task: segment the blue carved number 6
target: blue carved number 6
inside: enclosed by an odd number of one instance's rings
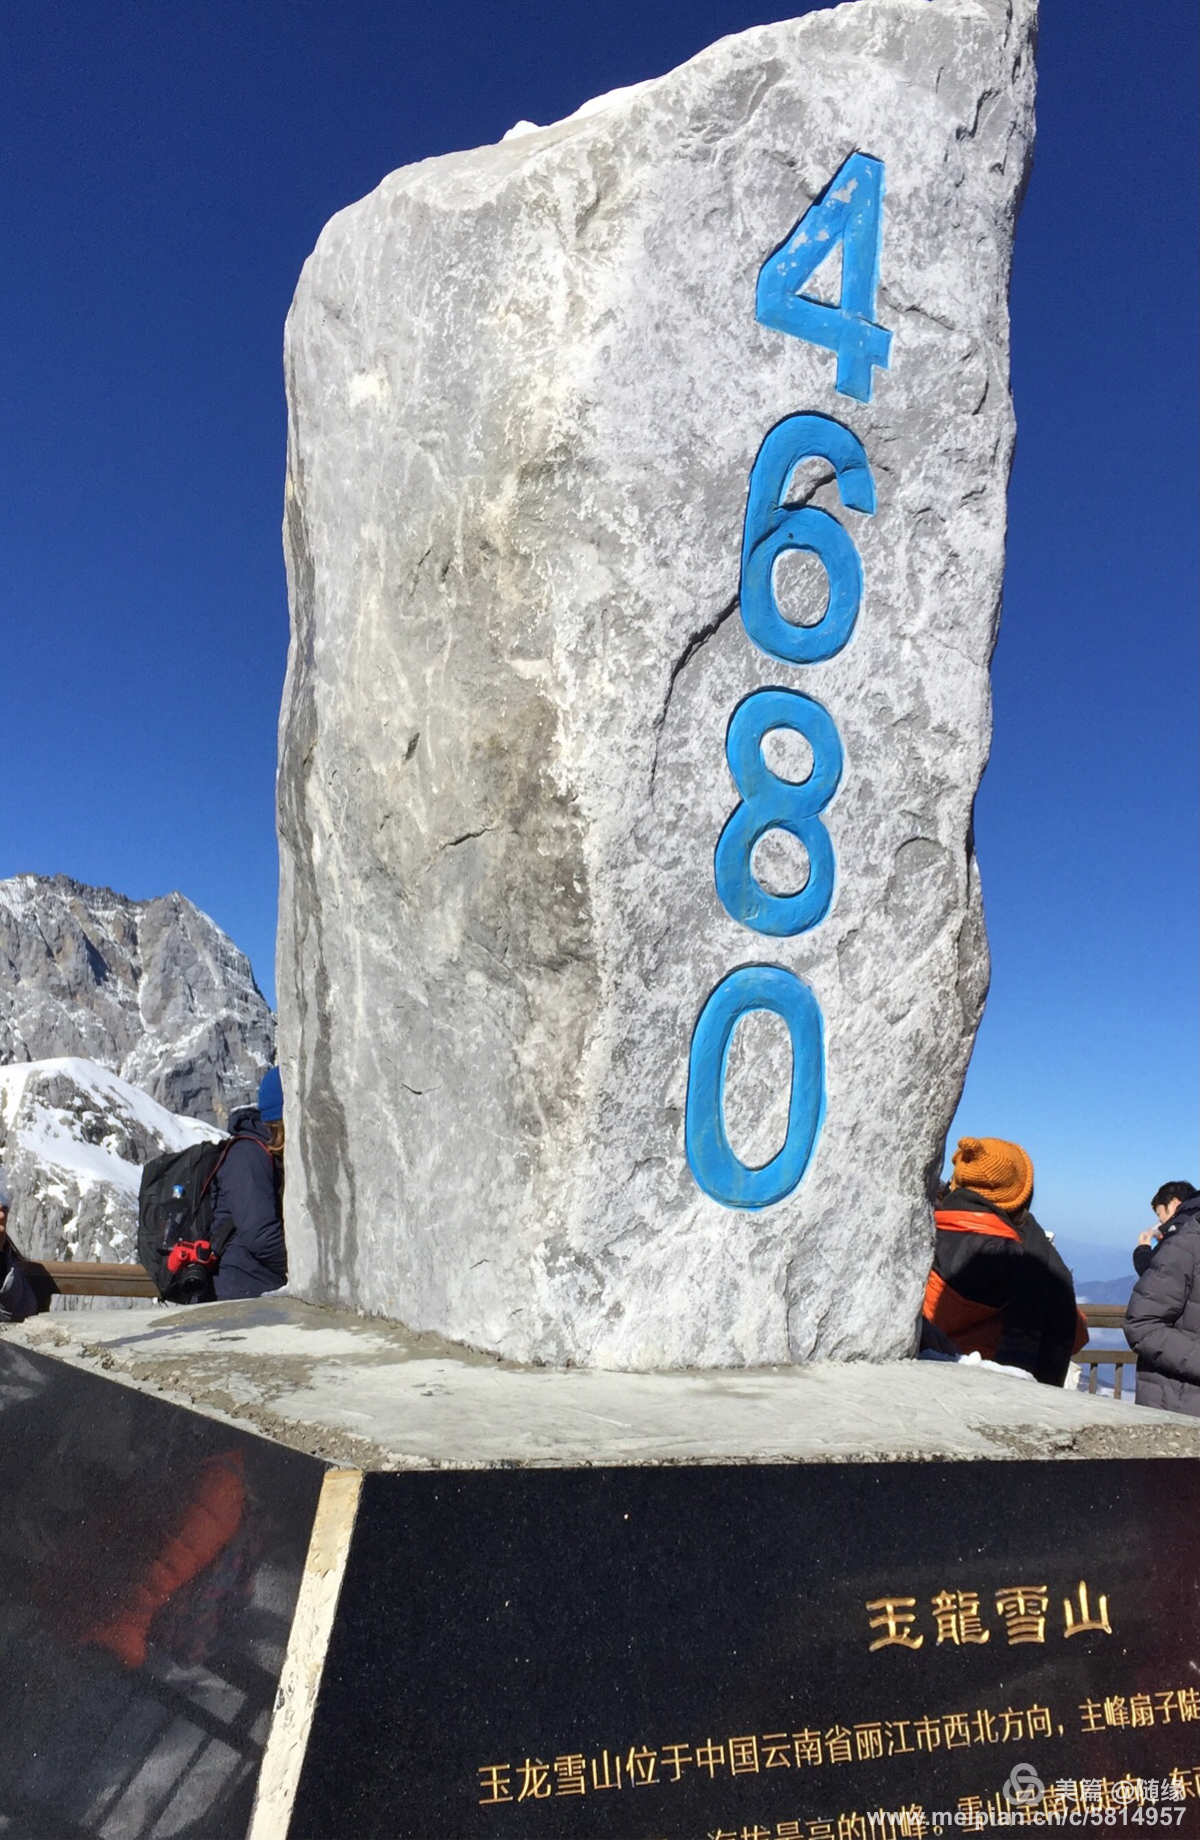
[[[834,467],[841,500],[849,508],[872,515],[877,507],[873,478],[861,441],[841,423],[820,414],[795,414],[784,419],[767,433],[752,468],[743,531],[740,601],[742,621],[751,640],[770,656],[784,663],[809,664],[832,658],[847,643],[858,616],[864,575],[858,550],[837,519],[815,507],[790,508],[783,502],[793,470],[807,458],[825,459]],[[810,625],[794,625],[781,614],[774,591],[773,572],[779,557],[788,550],[808,550],[820,558],[828,578],[828,602],[821,619]]]

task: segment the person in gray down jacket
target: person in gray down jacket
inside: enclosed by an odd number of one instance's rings
[[[1171,1217],[1171,1233],[1161,1242],[1132,1292],[1125,1319],[1125,1337],[1137,1354],[1136,1403],[1200,1416],[1200,1192],[1195,1194],[1180,1202]]]

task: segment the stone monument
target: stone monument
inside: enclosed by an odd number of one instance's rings
[[[680,71],[503,144],[401,172],[326,229],[289,320],[288,544],[295,626],[283,716],[281,1050],[290,1105],[287,1217],[296,1295],[110,1318],[39,1317],[0,1336],[10,1497],[0,1529],[0,1721],[0,1826],[23,1835],[284,1840],[892,1840],[1021,1823],[1178,1825],[1200,1795],[1197,1578],[1188,1557],[1200,1499],[1197,1424],[967,1364],[904,1360],[930,1247],[927,1184],[961,1081],[987,973],[969,816],[984,758],[1010,447],[1004,288],[1031,131],[1033,0],[861,0],[717,45]],[[63,1770],[53,1738],[82,1724],[89,1746]],[[1172,1554],[1174,1592],[1146,1553]]]
[[[928,1192],[964,1076],[988,978],[971,809],[989,746],[989,658],[997,629],[1011,441],[1006,299],[1012,235],[1032,145],[1034,0],[858,0],[722,41],[667,76],[599,100],[558,124],[403,169],[329,223],[304,270],[287,325],[289,456],[285,533],[294,626],[281,724],[280,1058],[290,1099],[288,1226],[295,1288],[312,1302],[348,1305],[517,1359],[640,1369],[896,1356],[910,1350],[932,1239]]]

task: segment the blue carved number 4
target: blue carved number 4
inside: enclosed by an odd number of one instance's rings
[[[880,256],[883,165],[878,159],[855,151],[847,158],[819,198],[814,201],[783,245],[764,263],[757,282],[756,315],[762,324],[837,353],[836,390],[864,402],[872,399],[872,367],[888,368],[892,335],[873,320]],[[815,272],[840,247],[843,256],[840,301],[834,306],[802,291]]]

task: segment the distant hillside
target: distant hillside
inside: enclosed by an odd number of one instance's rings
[[[142,903],[62,877],[23,875],[0,882],[0,1063],[28,1063],[74,1056],[100,1064],[147,1092],[167,1110],[224,1126],[230,1110],[253,1096],[259,1077],[274,1055],[274,1018],[253,977],[248,960],[210,918],[177,892]]]
[[[1078,1301],[1100,1304],[1127,1304],[1137,1275],[1130,1266],[1128,1276],[1094,1280],[1076,1280],[1076,1293]]]
[[[1078,1238],[1067,1232],[1055,1232],[1054,1244],[1077,1279],[1081,1277],[1103,1277],[1106,1281],[1120,1275],[1127,1269],[1132,1274],[1131,1251],[1140,1227],[1131,1231],[1128,1244],[1115,1244]]]

